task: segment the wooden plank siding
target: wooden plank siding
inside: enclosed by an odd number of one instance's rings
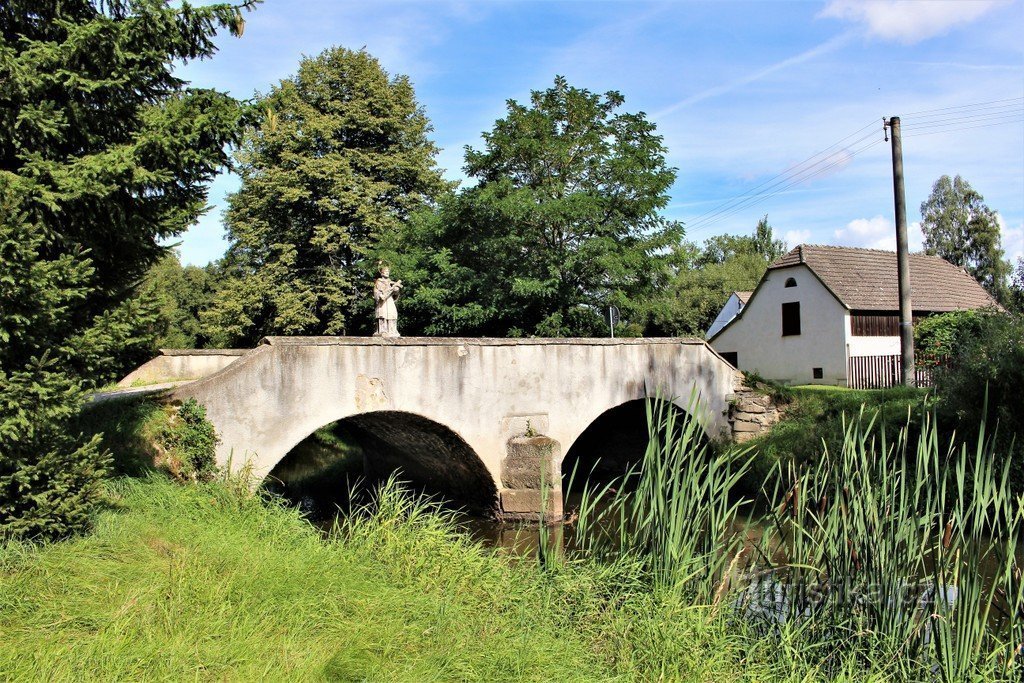
[[[901,385],[902,381],[901,355],[878,355],[876,356],[850,356],[848,363],[848,370],[847,381],[848,387],[858,389],[884,388]],[[931,371],[926,368],[916,367],[915,372],[916,386],[922,387],[932,386]]]
[[[899,336],[899,313],[881,312],[851,311],[851,336]],[[911,318],[915,326],[926,314],[915,315]]]

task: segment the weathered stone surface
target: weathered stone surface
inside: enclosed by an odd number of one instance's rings
[[[763,425],[755,422],[750,422],[742,420],[737,420],[734,424],[734,432],[761,432]]]
[[[365,419],[376,435],[407,441],[406,427],[417,423],[410,415],[446,427],[489,474],[495,509],[505,473],[509,438],[526,432],[526,424],[567,448],[604,412],[628,402],[656,395],[679,397],[682,408],[696,391],[705,403],[698,419],[711,438],[731,438],[733,434],[726,395],[746,396],[736,385],[741,375],[713,352],[702,339],[527,339],[300,337],[272,337],[215,374],[172,391],[171,400],[194,398],[203,404],[221,439],[217,447],[218,463],[235,471],[247,469],[257,485],[299,442],[320,427],[342,419]],[[540,463],[508,463],[508,474],[517,486],[530,484],[528,472],[540,470]],[[438,477],[456,477],[458,470],[442,461],[424,459],[422,469],[433,468]],[[552,481],[559,473],[561,454],[552,458]]]
[[[548,492],[546,502],[542,491],[537,489],[524,489],[520,490],[504,489],[500,492],[500,505],[503,516],[524,519],[538,519],[541,513],[542,507],[545,507],[545,517],[549,519],[557,518],[563,515],[562,495],[560,490],[552,490]]]
[[[765,393],[770,388],[760,384],[754,389],[740,383],[735,388],[734,394],[730,396],[728,416],[731,426],[732,438],[740,444],[767,431],[780,420],[783,412],[783,406],[777,405],[769,394]]]
[[[118,387],[131,387],[137,384],[149,384],[174,381],[193,380],[214,374],[249,353],[248,349],[185,350],[171,349],[160,349],[160,355],[144,364],[125,377],[118,383]]]
[[[540,435],[531,437],[525,436],[513,437],[506,443],[507,455],[502,464],[502,482],[505,487],[512,489],[539,489],[544,485],[560,488],[560,474],[556,468],[561,459],[560,445],[557,441],[549,437]]]

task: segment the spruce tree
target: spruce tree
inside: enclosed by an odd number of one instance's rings
[[[396,233],[413,212],[430,204],[448,187],[434,163],[437,148],[426,136],[431,129],[407,76],[390,76],[370,54],[334,46],[315,57],[303,59],[295,75],[280,82],[257,101],[263,120],[246,131],[237,159],[242,188],[230,197],[226,220],[230,245],[224,262],[226,279],[216,303],[205,319],[211,335],[226,331],[237,344],[250,344],[267,334],[342,334],[370,330],[369,293],[376,265],[375,250],[383,236]]]
[[[82,399],[82,385],[106,382],[122,370],[119,364],[148,349],[146,312],[127,302],[137,282],[166,250],[160,242],[185,230],[206,207],[206,183],[229,161],[224,147],[234,141],[245,109],[225,93],[190,87],[173,73],[176,63],[213,56],[215,35],[222,27],[238,35],[242,29],[242,9],[254,3],[201,6],[162,0],[6,0],[0,4],[0,536],[59,537],[83,528],[98,495],[97,483],[107,465],[94,440],[84,439],[70,428]]]

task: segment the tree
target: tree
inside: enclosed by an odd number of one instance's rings
[[[1006,279],[1010,269],[1009,263],[1004,260],[1000,242],[1000,232],[997,213],[985,205],[983,197],[958,175],[954,178],[944,175],[934,183],[930,197],[921,204],[922,228],[926,253],[937,255],[965,269],[981,283],[984,288],[998,300],[1002,301],[1006,294]]]
[[[82,385],[110,380],[146,340],[149,314],[128,301],[138,280],[165,250],[160,240],[183,232],[205,208],[206,184],[228,160],[224,148],[234,140],[243,109],[229,95],[191,87],[173,74],[174,64],[214,54],[213,38],[221,27],[240,34],[242,6],[222,4],[200,7],[157,0],[5,0],[0,11],[0,273],[0,536],[61,536],[83,527],[95,503],[106,456],[70,427],[82,400]]]
[[[707,239],[702,248],[694,244],[684,243],[675,248],[670,273],[657,295],[652,301],[648,333],[677,336],[703,336],[733,291],[752,291],[761,280],[768,266],[786,252],[786,244],[775,237],[766,215],[758,222],[753,235],[720,235]]]
[[[175,252],[171,252],[152,267],[140,285],[135,300],[139,305],[152,308],[155,313],[155,344],[161,348],[203,348],[215,346],[221,339],[219,334],[211,338],[201,324],[201,315],[210,308],[218,291],[220,279],[220,266],[216,262],[203,267],[191,265],[183,266]]]
[[[466,172],[476,184],[443,202],[437,215],[417,216],[398,245],[392,245],[389,255],[409,294],[402,305],[405,329],[445,335],[538,336],[588,336],[606,334],[605,307],[616,304],[623,312],[626,333],[643,331],[636,321],[642,299],[649,296],[664,257],[660,254],[682,236],[681,226],[658,215],[669,199],[667,192],[675,178],[675,170],[667,166],[661,137],[644,115],[618,112],[624,101],[617,91],[600,95],[571,86],[559,76],[550,89],[532,92],[528,106],[509,100],[506,113],[484,137],[484,149],[465,148]]]
[[[1024,257],[1018,257],[1014,271],[1010,291],[1010,300],[1009,305],[1020,314],[1024,314]]]
[[[206,320],[208,327],[226,330],[236,343],[250,343],[267,334],[342,334],[370,327],[369,288],[376,267],[375,250],[382,237],[395,234],[414,211],[430,204],[449,187],[434,164],[437,147],[426,137],[431,128],[406,76],[390,77],[371,54],[334,47],[301,62],[297,74],[284,80],[258,101],[263,120],[247,130],[237,157],[242,187],[230,197],[226,220],[230,245],[224,262],[227,280]]]

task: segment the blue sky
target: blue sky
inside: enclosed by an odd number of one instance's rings
[[[895,115],[903,120],[905,174],[912,247],[919,244],[919,206],[940,174],[962,174],[1002,216],[1004,248],[1011,259],[1024,253],[1024,0],[833,0],[826,2],[601,2],[493,1],[267,0],[250,14],[242,38],[220,37],[220,53],[211,60],[185,65],[178,73],[198,86],[217,88],[246,99],[295,72],[299,59],[334,45],[368,49],[391,74],[408,74],[434,127],[433,138],[442,149],[437,161],[450,179],[460,179],[464,145],[480,146],[480,135],[504,114],[506,99],[527,100],[530,90],[548,88],[556,74],[593,91],[619,90],[626,99],[624,111],[644,111],[657,125],[679,174],[666,215],[687,224],[688,239],[699,241],[719,233],[750,233],[763,214],[792,247],[799,242],[895,248],[890,148],[882,139],[882,118]],[[221,216],[225,195],[237,188],[237,178],[225,173],[211,186],[211,210],[182,237],[181,254],[186,263],[203,264],[221,256],[226,246]]]

